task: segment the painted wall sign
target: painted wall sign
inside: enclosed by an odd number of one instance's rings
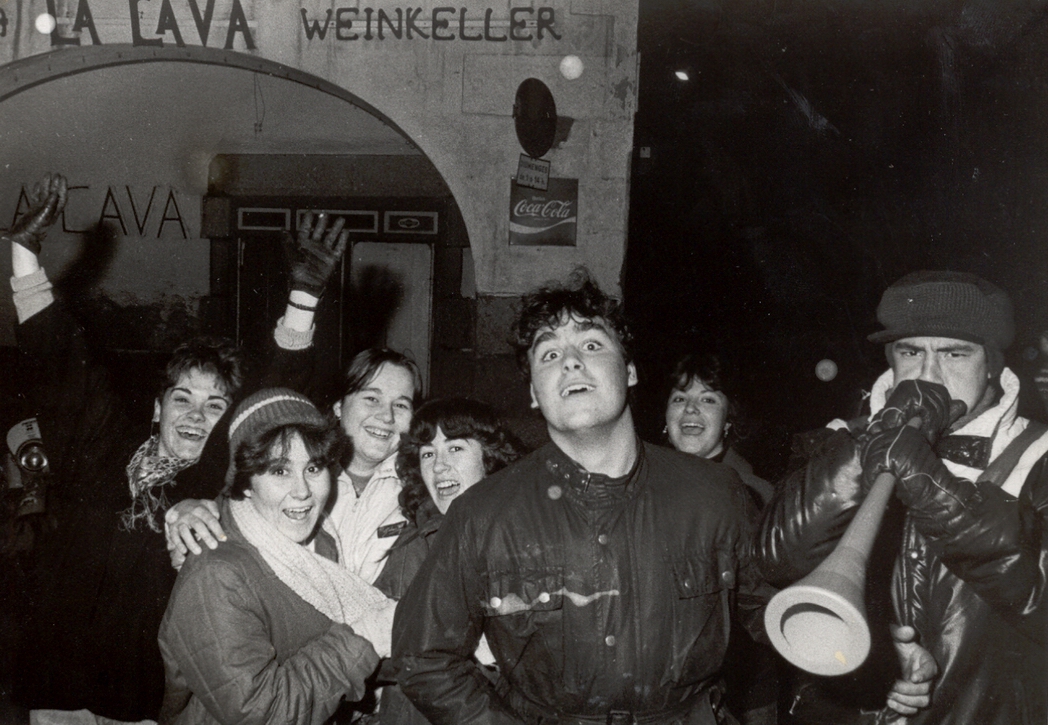
[[[97,186],[71,184],[68,188],[67,208],[62,212],[59,224],[64,233],[81,234],[90,232],[95,225],[108,223],[123,236],[151,237],[172,236],[188,239],[187,225],[177,199],[175,189],[153,186],[147,190],[143,189],[133,190],[131,186],[106,186],[104,196]],[[27,188],[24,184],[20,191],[11,225],[30,208]],[[93,208],[99,210],[97,215],[92,213]]]
[[[195,28],[201,46],[207,47],[212,24],[225,26],[223,49],[233,49],[237,34],[241,36],[244,49],[253,51],[256,47],[250,22],[240,0],[233,0],[215,24],[216,0],[207,0],[202,9],[196,0],[174,0],[180,6],[177,15],[172,0],[162,0],[157,11],[156,4],[142,0],[128,0],[126,24],[113,28],[112,18],[105,18],[106,23],[96,21],[88,0],[79,0],[74,15],[58,13],[55,0],[47,0],[47,10],[57,21],[50,35],[51,46],[82,45],[88,38],[93,45],[130,42],[136,46],[164,47],[166,40],[178,47],[187,47],[186,36],[194,46],[192,35],[183,34],[183,29]],[[99,26],[104,28],[105,42],[98,31]],[[107,10],[111,8],[110,2],[102,2]],[[187,9],[192,16],[192,24],[186,16]],[[150,31],[154,36],[145,37]]]
[[[46,0],[48,14],[57,19],[50,36],[50,46],[100,45],[131,42],[135,46],[162,47],[169,43],[181,48],[188,45],[215,46],[221,41],[223,49],[256,49],[256,21],[245,9],[254,10],[249,0],[217,0],[220,6],[216,15],[216,0],[127,0],[125,18],[111,16],[113,4],[107,0],[94,0],[102,10],[101,16],[93,10],[90,0],[76,0],[60,10],[54,0]],[[562,32],[556,28],[556,13],[553,7],[512,7],[507,10],[490,8],[445,7],[427,8],[406,6],[393,8],[351,7],[328,8],[322,16],[311,15],[306,8],[300,8],[301,32],[306,40],[371,41],[391,40],[512,42],[529,43],[546,39],[562,40]],[[0,38],[7,35],[7,14],[0,8]]]
[[[328,31],[334,29],[334,39],[342,41],[361,40],[421,40],[444,41],[529,42],[550,37],[559,41],[563,37],[555,28],[555,10],[551,7],[510,7],[508,20],[497,17],[493,8],[472,11],[466,7],[437,7],[430,10],[421,7],[381,8],[338,7],[334,9],[327,9],[322,19],[309,16],[305,8],[300,9],[304,34],[308,40],[326,40]]]
[[[512,181],[509,232],[509,244],[517,246],[575,246],[578,214],[578,179],[550,178],[548,191],[526,188]]]

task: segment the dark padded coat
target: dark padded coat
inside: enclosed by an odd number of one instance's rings
[[[1042,458],[1031,470],[1017,498],[991,483],[954,478],[941,488],[930,487],[914,497],[906,514],[891,591],[898,622],[916,627],[920,643],[932,653],[940,669],[930,706],[909,719],[910,725],[1043,725],[1048,719],[1048,652],[1045,648],[1048,613],[1048,459]],[[756,556],[769,580],[782,587],[806,575],[831,552],[861,503],[859,440],[849,429],[824,434],[809,462],[784,480],[763,515]],[[868,588],[883,584],[871,578]]]
[[[15,328],[26,368],[36,376],[33,401],[54,479],[48,493],[48,510],[57,525],[40,543],[32,591],[32,607],[19,658],[15,696],[21,705],[33,708],[90,709],[93,713],[127,721],[156,718],[163,695],[165,676],[156,637],[176,572],[172,569],[163,533],[140,527],[130,532],[120,527],[120,514],[132,504],[125,468],[134,452],[149,436],[149,418],[133,419],[112,375],[85,339],[84,332],[60,298]],[[200,461],[181,472],[165,491],[171,504],[186,498],[214,498],[222,488],[227,461],[228,417],[224,417],[215,426]],[[274,346],[262,371],[243,387],[248,391],[308,374],[313,352],[283,350]]]
[[[283,583],[238,529],[226,502],[221,513],[228,539],[213,550],[205,549],[201,555],[189,557],[178,576],[160,629],[159,642],[167,672],[167,691],[160,722],[184,725],[231,725],[235,723],[321,725],[333,716],[343,700],[358,701],[365,691],[365,682],[380,661],[371,644],[346,625],[333,622]]]

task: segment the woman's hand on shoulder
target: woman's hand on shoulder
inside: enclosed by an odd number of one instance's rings
[[[202,552],[201,542],[212,550],[217,548],[219,541],[226,541],[226,536],[219,520],[220,515],[217,503],[211,500],[186,499],[170,507],[165,514],[165,536],[173,567],[179,569],[189,553],[198,554]]]

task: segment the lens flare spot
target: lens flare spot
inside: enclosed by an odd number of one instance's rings
[[[50,13],[42,13],[35,18],[35,27],[38,32],[46,35],[52,33],[56,26],[56,19]]]

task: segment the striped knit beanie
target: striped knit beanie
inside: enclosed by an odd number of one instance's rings
[[[227,488],[233,483],[236,473],[236,451],[245,440],[255,439],[271,430],[289,425],[324,426],[327,422],[326,418],[306,396],[287,388],[267,388],[259,391],[244,399],[235,409],[229,428],[229,448],[230,458],[225,480]]]

